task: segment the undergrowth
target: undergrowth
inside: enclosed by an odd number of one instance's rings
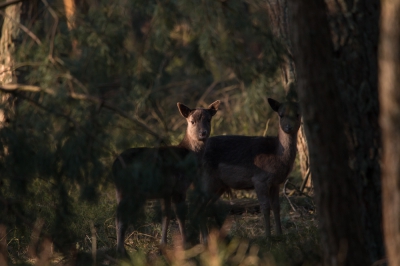
[[[292,210],[285,197],[281,197],[281,213],[282,225],[284,234],[280,236],[272,236],[270,240],[265,238],[262,213],[246,213],[228,216],[222,231],[211,230],[208,247],[199,244],[183,249],[181,243],[177,224],[173,219],[168,235],[168,246],[160,249],[159,244],[161,233],[159,206],[156,202],[148,202],[145,214],[127,233],[126,244],[130,259],[123,261],[116,260],[115,247],[116,243],[115,234],[114,215],[115,203],[110,191],[105,193],[96,206],[92,204],[81,204],[80,212],[76,213],[77,225],[74,232],[83,238],[73,246],[70,254],[59,253],[55,244],[48,243],[52,251],[52,265],[141,265],[146,266],[155,265],[159,266],[166,265],[315,265],[320,263],[320,248],[314,210],[310,204],[310,198],[300,197],[291,197],[292,205],[296,206],[296,212]],[[45,250],[44,243],[38,250],[38,255],[36,259],[29,256],[29,236],[20,232],[13,232],[14,236],[9,243],[9,255],[10,263],[20,265],[31,265],[36,264],[41,255],[40,250]],[[25,240],[25,246],[21,242],[21,238]]]

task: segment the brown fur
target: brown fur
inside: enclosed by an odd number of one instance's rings
[[[269,98],[268,100],[273,110],[279,114],[280,120],[280,125],[278,137],[223,136],[219,136],[213,137],[208,140],[203,160],[204,161],[205,173],[202,179],[201,188],[205,196],[203,204],[211,204],[225,192],[231,189],[255,189],[265,220],[266,235],[270,237],[270,224],[269,215],[272,207],[276,223],[276,230],[279,235],[282,231],[281,228],[279,211],[279,185],[285,181],[293,166],[296,154],[296,149],[297,133],[300,126],[300,117],[297,103],[281,103]],[[203,239],[206,235],[203,229]]]
[[[132,148],[125,151],[118,156],[114,162],[112,169],[116,190],[118,204],[116,221],[117,235],[117,251],[121,254],[125,254],[124,240],[127,227],[136,217],[139,211],[147,199],[162,199],[162,207],[163,211],[162,224],[162,233],[161,244],[166,244],[168,228],[170,217],[171,200],[177,216],[183,242],[185,241],[185,222],[186,208],[185,204],[186,192],[192,181],[197,174],[198,165],[203,154],[206,142],[210,134],[211,128],[211,119],[217,111],[220,102],[216,101],[206,109],[199,108],[195,109],[191,109],[182,104],[178,103],[178,108],[183,117],[187,119],[187,126],[186,133],[180,144],[176,146],[153,148]]]

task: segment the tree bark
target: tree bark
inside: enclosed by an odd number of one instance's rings
[[[380,123],[382,128],[383,146],[382,181],[383,203],[383,223],[387,256],[389,265],[400,265],[400,194],[400,166],[399,162],[400,144],[400,53],[400,0],[387,1],[382,1],[382,13],[380,43],[379,62],[380,70],[379,77],[381,113],[380,116]]]
[[[64,6],[68,29],[71,30],[75,28],[75,17],[76,9],[75,0],[63,0]]]
[[[17,83],[17,78],[15,72],[15,63],[14,59],[16,47],[15,41],[20,37],[20,29],[18,25],[20,22],[22,3],[15,3],[15,4],[7,6],[4,11],[4,19],[1,33],[0,44],[0,84]],[[8,256],[7,243],[7,227],[5,221],[6,217],[0,217],[0,265],[7,265]],[[9,93],[0,93],[0,103],[2,107],[0,110],[0,130],[4,127],[7,117],[6,111],[3,107],[10,108],[11,99]],[[4,151],[0,153],[6,154],[7,147],[1,146]],[[2,185],[0,181],[0,186]]]
[[[19,3],[6,7],[4,14],[5,13],[0,42],[0,83],[3,84],[12,83],[16,83],[16,78],[14,68],[14,62],[15,42],[18,38],[20,33],[20,29],[18,25],[20,22],[21,7],[22,3]]]
[[[356,2],[357,6],[353,6],[343,0],[338,8],[338,1],[326,4],[322,1],[290,0],[289,5],[291,20],[291,35],[298,80],[298,95],[303,114],[304,126],[309,146],[311,166],[315,188],[315,193],[320,225],[324,261],[325,265],[370,265],[383,256],[381,227],[379,150],[380,146],[380,137],[378,123],[379,108],[377,90],[377,48],[379,8],[378,1],[370,3]]]
[[[350,162],[350,167],[352,171],[352,177],[356,183],[354,192],[358,198],[358,207],[361,211],[361,224],[356,226],[361,226],[364,234],[369,257],[372,262],[382,258],[384,254],[382,227],[382,206],[380,160],[381,139],[379,123],[378,66],[378,55],[380,4],[380,0],[362,1],[340,1],[326,0],[332,41],[334,46],[335,80],[340,96],[342,107],[345,111],[347,144],[349,148]]]

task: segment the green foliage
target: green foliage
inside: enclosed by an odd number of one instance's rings
[[[274,40],[266,25],[268,24],[263,1],[139,1],[103,1],[76,11],[73,28],[69,30],[62,6],[56,1],[50,1],[50,8],[39,1],[27,1],[34,13],[28,21],[22,21],[42,41],[40,46],[27,35],[23,35],[23,41],[19,42],[15,59],[19,83],[40,87],[40,92],[21,88],[10,93],[1,92],[0,108],[8,119],[0,127],[0,223],[6,224],[9,231],[16,234],[10,244],[11,249],[21,250],[29,246],[31,232],[36,220],[45,220],[40,232],[42,238],[48,237],[53,241],[55,250],[64,252],[89,251],[92,247],[84,241],[91,236],[91,226],[98,229],[99,247],[113,248],[114,236],[113,219],[115,204],[110,175],[112,160],[125,148],[141,146],[156,146],[167,143],[176,144],[183,136],[185,122],[176,108],[176,102],[182,102],[190,106],[206,106],[218,98],[224,103],[213,122],[213,134],[263,134],[268,119],[272,117],[267,134],[272,136],[277,125],[267,102],[267,97],[282,99],[284,94],[281,88],[273,86],[282,51],[278,41]],[[26,258],[27,254],[11,252],[14,259],[21,256]]]

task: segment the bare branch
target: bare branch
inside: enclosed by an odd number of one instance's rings
[[[40,92],[42,91],[47,93],[51,95],[53,95],[56,93],[52,90],[48,89],[44,89],[40,87],[31,85],[15,84],[1,84],[0,86],[0,90],[7,91],[7,92],[16,91],[38,92]]]
[[[290,200],[286,193],[286,186],[289,180],[290,179],[287,179],[284,184],[283,189],[283,194],[288,201],[290,205],[294,212],[298,213],[298,212]]]
[[[49,55],[50,60],[54,63],[55,62],[54,57],[54,41],[56,32],[58,25],[59,19],[56,13],[50,6],[47,1],[48,0],[42,0],[42,1],[47,8],[48,8],[49,12],[54,19],[55,20],[52,31],[50,44]]]
[[[8,16],[4,11],[0,10],[0,14],[4,17],[8,19],[14,23],[26,33],[39,45],[41,45],[41,42],[37,36],[25,26],[20,23],[12,18],[13,17]]]
[[[23,0],[9,0],[0,4],[0,9],[2,9],[8,7],[10,5],[16,4],[22,1]]]
[[[146,131],[146,132],[154,137],[163,141],[163,138],[146,125],[144,121],[139,118],[135,118],[130,115],[122,110],[104,101],[103,99],[96,97],[84,94],[74,93],[76,92],[70,92],[69,95],[72,99],[79,100],[87,101],[98,104],[103,107],[109,110],[113,111],[121,116],[139,126]],[[41,87],[31,85],[15,84],[0,84],[0,90],[11,92],[15,91],[38,92],[44,92],[53,96],[57,93],[54,90],[41,88]]]

